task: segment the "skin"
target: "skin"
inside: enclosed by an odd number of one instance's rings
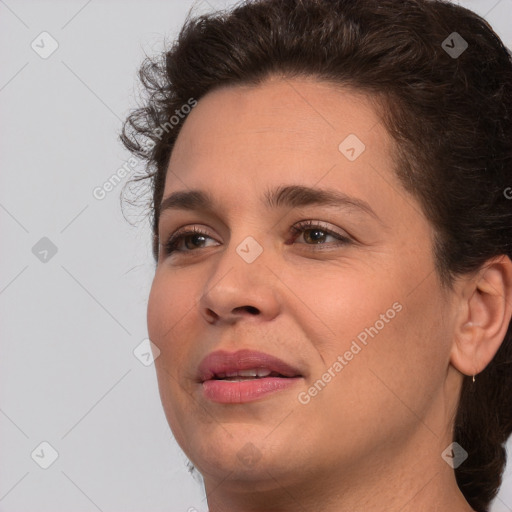
[[[453,470],[440,455],[452,441],[451,431],[463,376],[477,374],[489,363],[502,342],[511,314],[512,263],[506,257],[494,259],[483,271],[456,281],[453,291],[444,290],[434,269],[431,227],[417,201],[403,189],[394,174],[394,146],[369,97],[312,79],[274,77],[257,86],[238,86],[215,90],[202,98],[184,123],[169,163],[164,195],[193,188],[209,192],[216,202],[215,211],[168,210],[160,215],[159,234],[162,245],[178,228],[196,226],[208,235],[202,239],[190,237],[168,256],[162,246],[148,304],[148,335],[161,352],[155,363],[163,407],[176,440],[203,477],[210,512],[305,511],[472,511],[457,487]],[[205,398],[195,376],[202,357],[217,349],[233,351],[246,347],[271,354],[300,369],[303,377],[294,387],[246,404],[217,404]],[[320,206],[263,208],[260,198],[268,188],[289,184],[333,189],[367,201],[380,220],[358,211]],[[306,391],[348,350],[359,333],[374,325],[397,302],[403,307],[306,405],[299,402],[298,393]],[[353,241],[343,245],[323,231],[320,244],[311,240],[312,230],[290,235],[289,228],[304,220],[313,220]],[[350,134],[356,134],[367,148],[351,163],[337,147]],[[264,250],[254,262],[248,264],[235,250],[250,235]],[[237,455],[251,449],[255,462],[246,464]]]

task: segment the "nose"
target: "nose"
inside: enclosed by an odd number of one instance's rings
[[[270,259],[265,256],[265,250],[255,261],[248,263],[237,253],[234,246],[230,246],[222,253],[217,255],[218,258],[212,268],[205,283],[199,304],[202,317],[210,324],[233,324],[243,319],[253,321],[271,320],[279,314],[280,304],[278,286],[276,274],[271,271],[268,265]]]

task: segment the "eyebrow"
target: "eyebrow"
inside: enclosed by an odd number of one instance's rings
[[[367,202],[361,199],[350,196],[342,192],[331,189],[319,189],[296,185],[288,185],[275,188],[266,192],[262,199],[265,208],[273,208],[286,207],[293,208],[311,205],[326,206],[346,208],[368,214],[381,222],[381,220]],[[174,209],[214,211],[215,207],[215,202],[209,194],[200,190],[176,191],[164,199],[160,205],[160,214],[165,211]]]

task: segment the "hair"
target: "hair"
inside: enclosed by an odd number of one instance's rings
[[[397,176],[404,188],[416,198],[435,232],[433,247],[435,268],[445,289],[451,290],[456,277],[476,272],[495,256],[512,256],[512,199],[506,192],[512,184],[512,56],[486,21],[468,9],[440,0],[257,0],[240,2],[230,9],[192,17],[190,13],[172,47],[155,58],[146,58],[138,72],[145,92],[144,104],[130,113],[123,126],[121,139],[127,149],[144,160],[146,170],[132,181],[149,180],[151,192],[148,204],[152,219],[154,259],[158,260],[158,220],[168,164],[175,142],[187,117],[184,106],[200,99],[208,93],[223,86],[257,85],[272,77],[310,77],[360,92],[379,101],[381,118],[394,143]],[[496,355],[473,384],[469,376],[463,380],[452,436],[468,453],[468,457],[455,471],[457,484],[470,505],[479,512],[486,511],[499,489],[506,460],[505,444],[512,431],[512,330],[511,324]],[[459,56],[444,50],[460,43],[461,36],[468,46]],[[168,129],[169,119],[180,119]]]

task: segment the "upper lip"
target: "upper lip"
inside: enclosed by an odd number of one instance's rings
[[[198,369],[198,378],[199,382],[210,380],[218,374],[222,374],[257,368],[264,368],[282,375],[286,377],[292,377],[301,376],[300,371],[289,364],[274,356],[265,353],[246,349],[233,352],[229,352],[221,350],[212,352],[205,357],[201,362]]]

